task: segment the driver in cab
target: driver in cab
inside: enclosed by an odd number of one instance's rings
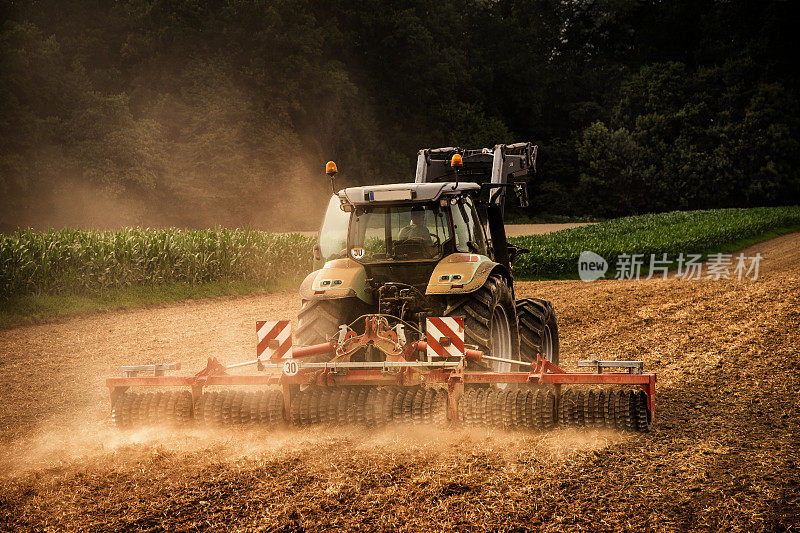
[[[425,247],[433,247],[433,242],[428,228],[425,224],[425,213],[423,208],[417,207],[411,209],[410,218],[410,224],[400,230],[398,237],[398,241],[404,241],[413,240],[420,241]]]

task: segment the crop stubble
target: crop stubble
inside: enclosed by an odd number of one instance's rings
[[[370,529],[496,529],[683,530],[688,529],[769,530],[797,529],[800,510],[798,400],[800,396],[800,352],[796,346],[800,329],[800,234],[792,234],[752,247],[763,254],[762,277],[756,282],[721,281],[555,282],[519,283],[517,297],[535,295],[554,301],[562,331],[562,359],[568,366],[585,357],[644,359],[648,368],[658,372],[657,421],[650,434],[633,436],[591,431],[558,430],[541,435],[484,431],[433,432],[409,428],[388,429],[377,433],[316,428],[288,433],[191,431],[175,434],[156,429],[122,434],[109,427],[102,380],[124,362],[181,360],[189,370],[202,366],[205,357],[215,355],[228,362],[251,356],[255,319],[296,315],[297,299],[293,292],[242,298],[228,298],[89,316],[52,324],[1,331],[0,410],[0,528],[159,528],[190,529],[226,525],[232,529],[319,530],[342,526]]]

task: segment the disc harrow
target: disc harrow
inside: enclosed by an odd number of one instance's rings
[[[444,426],[452,422],[448,417],[448,391],[443,388],[426,388],[370,387],[333,388],[311,387],[296,393],[293,398],[288,417],[284,417],[284,397],[280,389],[252,391],[228,390],[205,392],[193,404],[191,392],[121,393],[112,408],[112,420],[117,427],[124,429],[152,426],[185,427],[193,426],[202,427],[261,426],[266,428],[350,425],[375,428],[396,424]],[[546,431],[557,427],[583,427],[634,432],[648,432],[650,423],[644,391],[565,390],[558,401],[553,389],[535,388],[494,389],[473,387],[466,390],[459,400],[456,422],[466,427],[491,427],[507,430]]]
[[[648,432],[654,413],[655,374],[643,373],[641,361],[579,361],[579,366],[595,368],[595,372],[566,372],[539,354],[533,363],[493,357],[463,346],[463,329],[460,356],[433,357],[425,340],[406,342],[398,328],[386,330],[384,315],[368,315],[364,335],[342,331],[338,340],[307,347],[282,346],[263,361],[261,355],[270,355],[269,342],[258,342],[265,347],[256,360],[224,366],[214,358],[195,376],[168,376],[163,373],[180,367],[166,364],[123,367],[123,377],[105,380],[111,394],[111,421],[122,430],[146,426],[209,427],[262,426],[268,428],[349,425],[376,428],[394,424],[441,427],[449,424],[523,431],[545,431],[557,427],[581,427],[632,432]],[[497,372],[470,370],[465,363],[484,359],[519,366],[519,371]],[[378,347],[387,355],[384,361],[352,361],[352,357],[361,347]],[[233,374],[234,370],[250,366],[262,371],[256,374]],[[305,362],[304,357],[330,355],[329,362]],[[129,392],[130,387],[157,387],[156,392]],[[613,367],[627,368],[627,372],[608,372]],[[186,387],[182,390],[162,390],[171,387]],[[436,342],[448,344],[445,337]]]

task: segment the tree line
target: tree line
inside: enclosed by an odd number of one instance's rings
[[[479,147],[528,139],[540,145],[539,173],[530,181],[531,216],[611,217],[662,210],[800,204],[798,79],[793,65],[797,41],[793,2],[768,1],[448,0],[433,2],[400,0],[260,1],[201,2],[196,0],[4,1],[0,45],[0,224],[33,224],[63,210],[65,223],[85,224],[76,208],[85,197],[104,198],[103,213],[123,212],[130,202],[140,207],[129,219],[156,225],[251,225],[271,229],[307,224],[309,211],[321,210],[327,187],[320,168],[326,159],[336,159],[341,171],[339,186],[410,179],[417,149],[435,146]]]

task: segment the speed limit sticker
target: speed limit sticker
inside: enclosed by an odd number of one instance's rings
[[[282,369],[284,374],[288,376],[295,376],[299,371],[299,365],[297,361],[290,359],[286,359],[283,363]]]

